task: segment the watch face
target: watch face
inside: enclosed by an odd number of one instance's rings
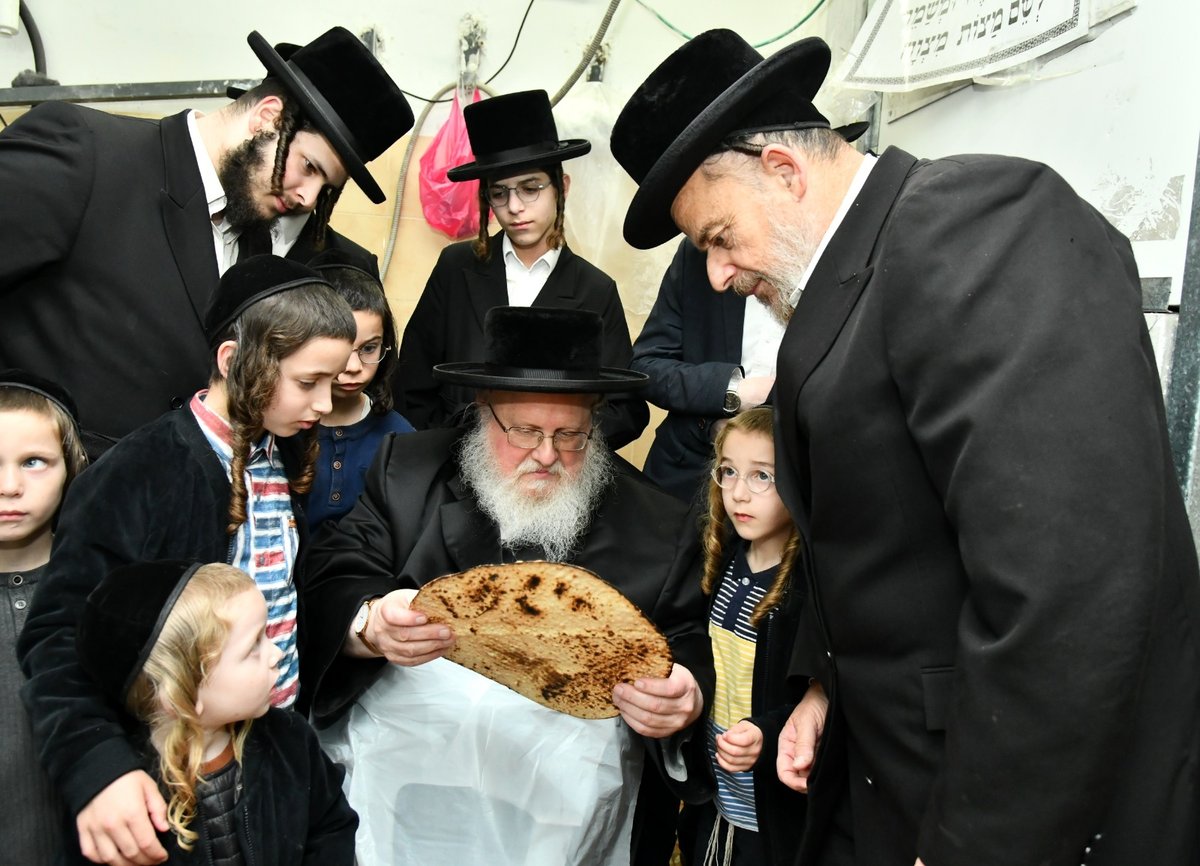
[[[725,393],[724,410],[731,413],[736,412],[740,409],[741,403],[739,394],[735,391],[730,390]]]
[[[353,621],[352,628],[355,634],[360,634],[365,627],[369,616],[369,606],[365,602],[359,609]]]

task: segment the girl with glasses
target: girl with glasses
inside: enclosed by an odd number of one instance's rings
[[[716,797],[706,804],[684,806],[679,835],[684,864],[772,864],[792,861],[804,824],[805,798],[780,784],[775,773],[776,745],[781,728],[804,690],[788,687],[786,673],[804,595],[804,585],[799,570],[801,539],[776,489],[772,409],[758,406],[730,418],[715,438],[706,523],[703,530],[704,568],[702,587],[710,599],[709,628],[718,679],[707,725],[708,750],[717,784]]]
[[[347,251],[329,249],[309,262],[353,309],[357,330],[353,348],[345,370],[336,378],[332,392],[332,411],[322,418],[318,430],[320,452],[306,510],[310,528],[347,513],[363,490],[365,475],[381,442],[389,433],[407,433],[415,430],[408,420],[393,409],[391,382],[396,365],[396,332],[393,317],[382,286],[370,262]]]

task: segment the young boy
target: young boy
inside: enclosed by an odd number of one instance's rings
[[[434,381],[431,368],[440,363],[478,361],[484,357],[483,318],[494,306],[540,306],[591,310],[602,316],[604,327],[603,365],[613,368],[627,368],[633,350],[619,293],[612,278],[572,252],[565,244],[563,232],[564,204],[571,178],[563,172],[562,161],[589,153],[591,144],[583,139],[559,140],[547,93],[541,90],[500,95],[468,106],[463,110],[475,160],[448,171],[453,182],[480,181],[480,228],[478,238],[444,248],[403,334],[395,408],[419,429],[460,424],[463,410],[475,399],[470,389]],[[650,420],[645,400],[631,395],[620,395],[601,411],[601,430],[614,450],[637,438]],[[489,213],[494,213],[502,232],[488,236]]]
[[[73,484],[63,508],[53,552],[17,648],[28,681],[23,692],[43,762],[76,821],[82,854],[98,862],[160,862],[166,855],[153,830],[165,830],[165,804],[126,734],[119,708],[102,694],[79,666],[74,636],[86,598],[102,576],[116,567],[140,559],[181,559],[228,563],[251,573],[269,605],[271,637],[284,653],[273,701],[278,706],[294,705],[298,697],[297,641],[301,627],[293,570],[303,538],[298,499],[310,480],[316,444],[312,432],[285,444],[276,440],[312,428],[329,409],[332,381],[346,366],[356,328],[350,308],[317,273],[302,265],[274,256],[255,256],[230,268],[221,280],[204,322],[213,368],[208,390],[197,392],[186,409],[165,414],[124,438]]]

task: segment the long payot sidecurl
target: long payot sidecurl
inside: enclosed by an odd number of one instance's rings
[[[708,484],[707,512],[702,525],[701,545],[704,559],[702,581],[702,590],[707,595],[713,595],[727,560],[726,547],[732,533],[720,486],[710,476]],[[749,623],[756,629],[767,613],[781,602],[789,586],[791,573],[802,548],[799,531],[793,526],[785,543],[781,559],[773,582],[755,608]],[[774,431],[772,409],[768,407],[756,407],[734,416],[727,421],[714,440],[714,457],[711,466],[719,465],[725,442],[730,432],[737,430],[749,434],[756,434],[772,439]]]
[[[327,285],[312,283],[272,295],[248,307],[230,327],[220,342],[231,340],[237,344],[224,379],[232,437],[231,488],[228,533],[233,535],[245,521],[248,495],[245,483],[245,468],[255,442],[262,436],[264,414],[274,400],[279,380],[280,362],[313,339],[324,337],[354,342],[356,326],[350,306]],[[312,483],[318,449],[316,428],[306,432],[304,455],[299,470],[289,477],[290,488],[297,494],[307,493]],[[213,379],[221,379],[220,371],[214,368]]]
[[[198,711],[199,688],[220,659],[231,625],[220,613],[226,602],[243,592],[258,591],[253,579],[237,568],[218,563],[203,566],[192,576],[171,611],[156,642],[126,698],[127,709],[150,728],[151,739],[159,753],[159,774],[168,796],[167,820],[182,849],[190,852],[199,834],[190,826],[197,813],[197,791],[204,761],[205,733]],[[233,724],[230,729],[235,762],[241,763],[250,720]]]

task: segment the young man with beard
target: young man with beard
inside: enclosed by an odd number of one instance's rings
[[[848,148],[811,103],[831,61],[820,39],[804,39],[765,59],[731,31],[709,31],[686,44],[656,69],[629,100],[613,128],[612,152],[639,184],[623,228],[628,241],[645,249],[683,231],[707,256],[708,279],[718,291],[734,287],[792,315],[779,350],[776,389],[777,485],[805,541],[811,617],[801,626],[791,671],[808,689],[780,739],[779,777],[810,796],[809,828],[797,861],[807,865],[938,866],[1188,864],[1200,863],[1200,590],[1195,547],[1172,462],[1155,359],[1144,321],[1136,265],[1128,241],[1047,166],[1013,158],[969,154],[926,162],[891,147],[876,158]]]
[[[438,365],[439,379],[476,390],[475,410],[464,427],[419,432],[385,441],[356,508],[318,536],[310,553],[306,603],[325,614],[310,628],[301,674],[316,687],[313,711],[319,727],[342,720],[326,743],[352,765],[351,799],[363,818],[359,852],[367,863],[547,863],[628,864],[633,812],[643,748],[685,799],[708,796],[702,738],[690,736],[711,692],[714,677],[698,574],[698,533],[685,505],[652,486],[594,435],[599,395],[640,387],[646,378],[632,371],[601,367],[602,321],[591,311],[498,307],[487,313],[484,361]],[[525,700],[501,713],[492,709],[508,690],[439,659],[454,643],[454,634],[407,608],[416,589],[438,576],[484,564],[538,559],[565,561],[591,569],[635,603],[668,636],[675,664],[669,677],[617,685],[612,697],[621,719],[578,720]],[[568,817],[556,791],[565,774],[590,790],[584,809]],[[401,753],[388,758],[379,743],[400,743]],[[379,796],[378,783],[397,794]],[[454,774],[467,762],[465,778]]]
[[[213,115],[189,111],[158,121],[122,117],[66,103],[42,103],[0,132],[0,233],[5,242],[0,261],[0,366],[21,366],[63,383],[78,396],[81,422],[93,453],[166,411],[182,407],[208,374],[208,353],[200,321],[222,273],[240,257],[271,252],[305,262],[324,246],[362,249],[327,229],[328,217],[342,185],[352,178],[374,202],[385,198],[365,166],[412,127],[412,114],[399,89],[369,51],[349,31],[335,27],[305,46],[271,46],[255,31],[247,39],[269,73],[263,83]]]

